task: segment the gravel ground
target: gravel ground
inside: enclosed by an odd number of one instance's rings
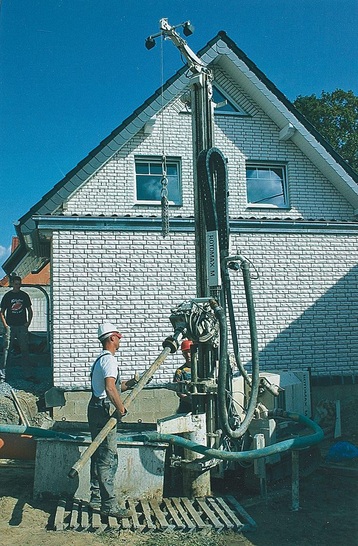
[[[35,381],[30,381],[23,378],[21,367],[12,367],[6,370],[6,381],[0,382],[0,423],[5,424],[14,424],[16,425],[20,423],[19,415],[14,404],[11,392],[13,390],[19,401],[20,405],[29,421],[31,426],[47,426],[47,423],[52,423],[51,419],[45,410],[43,400],[44,393],[50,388],[52,384],[50,376],[50,371],[48,367],[44,367],[34,368],[34,375]]]

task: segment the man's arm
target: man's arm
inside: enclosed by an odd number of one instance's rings
[[[27,322],[24,324],[28,327],[30,326],[33,316],[32,306],[31,306],[27,308]]]
[[[6,330],[8,327],[7,322],[6,324],[5,313],[5,309],[1,309],[0,312],[0,317],[3,325]]]
[[[107,377],[106,379],[105,377],[105,387],[106,393],[108,397],[115,407],[117,411],[120,416],[124,416],[126,414],[126,410],[124,406],[120,396],[117,390],[115,382],[115,378],[111,377]]]

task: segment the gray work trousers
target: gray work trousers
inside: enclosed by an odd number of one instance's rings
[[[115,476],[118,465],[117,440],[117,431],[115,426],[100,445],[91,457],[90,475],[91,485],[91,498],[100,496],[101,500],[101,509],[106,510],[117,506],[114,487]],[[96,437],[110,418],[110,404],[105,402],[95,402],[92,398],[89,403],[87,413],[90,431],[92,440]]]

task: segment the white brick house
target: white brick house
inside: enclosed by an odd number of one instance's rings
[[[124,377],[135,370],[142,371],[160,354],[162,341],[171,333],[170,308],[195,295],[195,272],[192,141],[191,116],[183,98],[190,83],[185,66],[160,90],[155,93],[20,219],[17,229],[22,244],[4,265],[5,272],[23,275],[51,257],[53,332],[53,385],[67,389],[85,389],[89,387],[89,367],[99,349],[96,333],[98,323],[108,320],[118,323],[124,335],[120,355]],[[229,204],[232,251],[245,255],[254,265],[259,277],[253,283],[258,329],[261,369],[269,371],[294,368],[311,369],[313,376],[354,377],[357,372],[358,350],[358,278],[357,255],[358,231],[358,177],[266,77],[222,31],[198,54],[213,69],[215,90],[228,99],[229,109],[215,114],[215,144],[228,160]],[[167,160],[173,168],[173,203],[170,207],[170,233],[162,238],[160,203],[150,196],[146,175],[148,169],[158,169],[164,147]],[[250,349],[242,282],[239,275],[233,289],[243,363],[250,361]],[[182,357],[170,356],[155,376],[157,381],[169,381]],[[261,179],[267,180],[271,175],[273,179],[273,194],[262,195]]]

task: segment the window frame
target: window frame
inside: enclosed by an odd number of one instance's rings
[[[255,208],[282,210],[286,210],[290,209],[289,193],[288,182],[288,167],[286,162],[264,161],[247,161],[245,167],[246,196],[246,208]],[[249,187],[248,182],[247,171],[250,169],[274,170],[281,169],[282,171],[282,178],[281,176],[282,184],[283,195],[284,205],[279,205],[274,203],[256,202],[249,202],[248,197],[248,191]]]
[[[249,115],[243,108],[239,106],[233,98],[216,82],[213,85],[213,97],[215,88],[222,96],[236,111],[224,110],[219,109],[221,108],[214,108],[214,115],[222,115],[242,117],[249,117]]]
[[[138,156],[138,155],[134,157],[134,201],[135,205],[140,205],[161,206],[161,198],[157,200],[145,199],[138,199],[138,183],[137,176],[142,173],[137,173],[137,165],[141,163],[144,164],[159,166],[158,165],[162,166],[162,157],[152,155]],[[179,207],[183,205],[182,186],[182,165],[180,157],[168,156],[166,160],[167,165],[171,164],[175,164],[177,169],[178,191],[179,196],[177,202],[169,200],[169,195],[168,198],[168,205],[171,207]],[[155,174],[151,175],[155,177]],[[144,173],[141,175],[145,176]]]

